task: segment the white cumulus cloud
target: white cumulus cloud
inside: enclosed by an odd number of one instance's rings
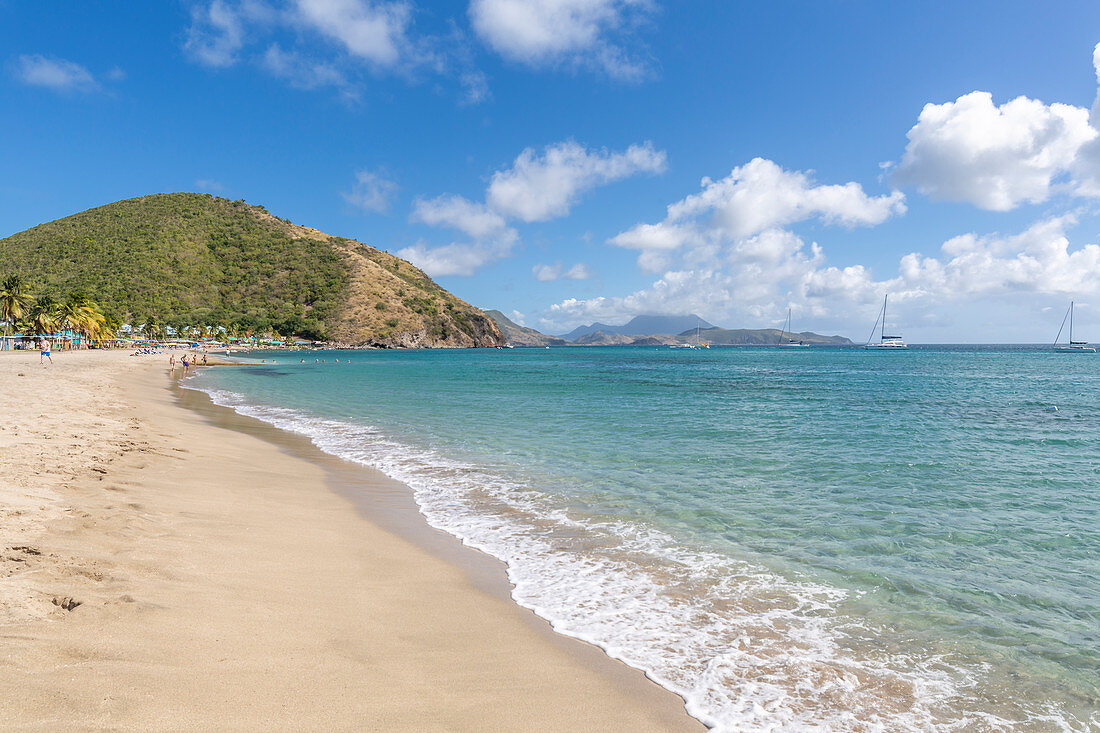
[[[418,199],[414,205],[412,220],[436,227],[441,226],[456,229],[476,239],[499,238],[501,234],[510,230],[504,217],[483,204],[473,202],[461,196],[453,195],[446,195],[431,199]]]
[[[432,276],[470,276],[483,267],[507,255],[508,248],[496,243],[487,243],[472,242],[468,243],[454,243],[442,246],[432,246],[421,244],[401,249],[396,255],[411,262]]]
[[[904,196],[898,190],[882,196],[868,196],[859,184],[852,182],[841,185],[817,185],[807,172],[786,171],[770,160],[756,158],[717,181],[705,177],[701,183],[702,190],[668,206],[666,219],[656,224],[641,223],[612,238],[609,243],[626,248],[640,250],[639,265],[645,270],[655,272],[668,266],[673,254],[682,247],[709,249],[732,245],[765,231],[817,217],[826,223],[849,227],[874,226],[905,211]]]
[[[369,2],[365,0],[296,0],[296,9],[299,17],[304,24],[327,37],[339,42],[348,53],[382,67],[392,67],[402,60],[404,51],[408,46],[407,30],[410,24],[412,4],[404,2]]]
[[[272,44],[264,54],[261,62],[264,68],[274,76],[285,80],[293,87],[300,89],[313,89],[326,86],[330,86],[346,90],[349,95],[354,96],[349,83],[343,73],[330,64],[305,58],[296,52],[283,50],[278,44]]]
[[[539,156],[531,147],[523,150],[509,169],[496,172],[493,176],[487,192],[487,200],[493,209],[513,218],[528,222],[548,220],[566,215],[579,196],[592,188],[642,173],[661,173],[667,168],[667,157],[664,151],[656,151],[650,142],[630,146],[627,150],[619,153],[602,150],[588,150],[574,141],[566,141],[548,146]]]
[[[997,211],[1008,211],[1023,203],[1039,203],[1049,199],[1055,183],[1071,174],[1083,145],[1097,138],[1098,132],[1089,125],[1089,110],[1061,103],[1048,104],[1021,96],[997,107],[989,93],[976,91],[962,96],[953,102],[925,105],[916,124],[908,133],[909,142],[894,177],[897,182],[914,186],[922,193],[934,199],[968,202],[980,208]]]
[[[422,199],[416,201],[411,219],[431,226],[455,229],[466,235],[471,241],[455,242],[441,246],[432,246],[422,243],[400,250],[397,254],[415,264],[429,274],[435,276],[457,275],[468,276],[490,263],[508,256],[518,241],[518,233],[508,225],[504,217],[485,206],[456,195],[449,195],[426,200]]]
[[[582,321],[620,319],[641,313],[675,313],[700,312],[711,320],[765,326],[775,324],[789,305],[802,319],[864,319],[885,293],[912,315],[925,320],[943,317],[945,304],[953,304],[952,311],[983,313],[995,320],[998,310],[1008,309],[1032,319],[1055,298],[1057,302],[1076,297],[1100,297],[1100,245],[1089,243],[1073,248],[1065,231],[1076,222],[1071,215],[1040,220],[1018,234],[963,234],[943,242],[936,257],[910,252],[899,259],[896,274],[878,279],[870,268],[859,263],[841,267],[827,264],[824,251],[816,243],[808,246],[790,231],[771,229],[741,241],[699,266],[668,270],[649,286],[625,296],[564,300],[550,307],[541,317],[542,326],[560,331]],[[1012,322],[1003,325],[1011,335]]]
[[[1096,198],[1100,196],[1100,42],[1094,47],[1093,58],[1094,69],[1098,84],[1098,90],[1090,114],[1090,124],[1094,130],[1098,130],[1098,135],[1084,145],[1075,167],[1075,173],[1077,177],[1075,192],[1077,195]]]
[[[445,195],[432,199],[418,199],[410,219],[430,226],[457,229],[475,241],[466,243],[453,243],[435,248],[422,243],[402,251],[431,275],[471,274],[481,266],[509,255],[519,239],[518,232],[508,224],[509,219],[527,222],[544,221],[566,215],[580,196],[593,188],[643,172],[662,172],[666,166],[666,155],[648,143],[630,146],[626,151],[588,150],[572,140],[548,146],[540,156],[531,147],[522,151],[511,166],[494,174],[487,189],[485,203],[477,203],[458,195]],[[589,274],[584,264],[549,275],[553,270],[537,270],[538,275],[584,279]]]
[[[409,0],[196,0],[183,44],[185,53],[196,63],[213,68],[231,67],[244,59],[298,89],[336,88],[346,99],[357,100],[368,75],[400,74],[412,82],[420,71],[453,79],[464,103],[476,103],[490,96],[484,75],[472,66],[461,32],[454,30],[450,36],[432,36],[414,32],[415,4]]]
[[[43,87],[62,92],[89,92],[101,88],[94,76],[86,67],[71,61],[34,54],[19,56],[16,67],[16,77],[25,84]]]
[[[645,65],[629,56],[616,39],[622,29],[639,21],[651,7],[647,0],[471,0],[469,14],[474,29],[483,41],[506,58],[535,67],[568,62],[598,67],[612,77],[627,80],[636,80],[645,74]]]
[[[532,269],[532,274],[538,282],[549,282],[561,279],[578,280],[583,280],[591,278],[592,274],[589,267],[583,263],[579,263],[567,268],[559,262],[552,264],[536,264]]]
[[[966,234],[952,238],[941,246],[941,258],[923,257],[917,253],[908,254],[901,259],[899,269],[900,281],[911,294],[928,294],[943,297],[1036,293],[1066,295],[1100,293],[1100,246],[1091,243],[1072,251],[1065,229],[1075,223],[1073,216],[1061,216],[1037,222],[1020,234],[1006,236]]]
[[[361,169],[355,173],[355,182],[350,191],[342,192],[341,196],[348,203],[363,211],[384,213],[389,209],[392,198],[397,189],[397,185],[380,174],[366,169]]]
[[[251,22],[269,13],[268,9],[259,2],[243,2],[235,4],[221,0],[213,0],[207,5],[197,5],[192,8],[191,15],[192,22],[187,32],[183,50],[197,62],[206,66],[218,68],[231,66],[237,62],[237,55],[245,43],[246,29]]]

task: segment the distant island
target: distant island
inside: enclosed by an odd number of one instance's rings
[[[341,347],[484,347],[502,345],[507,339],[489,316],[445,290],[411,263],[352,239],[330,235],[274,216],[262,207],[200,193],[168,193],[123,200],[40,225],[0,240],[4,269],[58,298],[75,293],[94,302],[117,321],[136,325],[154,322],[178,329],[210,325],[241,333],[297,337]]]
[[[714,326],[696,315],[661,316],[657,315],[636,316],[621,327],[598,323],[579,327],[560,337],[548,336],[533,329],[516,324],[498,310],[487,310],[486,314],[491,317],[513,346],[581,345],[590,346],[625,345],[671,345],[698,341],[716,346],[751,345],[776,345],[781,337],[780,329],[726,329]],[[807,344],[841,346],[854,344],[850,339],[838,335],[827,336],[810,332],[786,334]]]
[[[649,336],[655,334],[679,334],[699,328],[704,330],[715,327],[696,315],[638,315],[622,326],[613,326],[597,322],[586,326],[579,326],[561,337],[567,341],[578,342],[583,338],[598,333],[619,336]]]

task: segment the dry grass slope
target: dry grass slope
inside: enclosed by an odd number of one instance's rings
[[[264,224],[278,228],[291,237],[327,241],[342,255],[350,270],[350,286],[330,328],[332,342],[345,347],[417,348],[452,348],[489,347],[504,343],[506,339],[493,320],[480,310],[458,298],[438,285],[425,273],[406,261],[358,241],[329,235],[312,228],[291,224],[275,217],[263,209],[255,207],[252,214]]]

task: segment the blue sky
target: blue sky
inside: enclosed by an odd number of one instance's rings
[[[1096,3],[916,3],[670,2],[658,0],[476,0],[446,3],[370,0],[211,0],[152,3],[0,2],[0,146],[0,237],[99,204],[152,192],[198,190],[257,203],[293,221],[363,241],[413,260],[460,297],[548,332],[563,332],[584,321],[623,322],[636,313],[696,313],[728,327],[776,327],[791,306],[796,328],[866,338],[884,293],[891,293],[891,326],[913,342],[1051,340],[1070,298],[1078,300],[1078,335],[1100,341],[1100,114],[1090,114],[1096,98],[1100,8]]]

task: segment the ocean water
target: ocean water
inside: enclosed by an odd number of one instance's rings
[[[927,347],[887,354],[854,349],[726,348],[694,351],[649,347],[551,349],[336,352],[256,355],[252,366],[207,370],[187,382],[238,411],[309,436],[322,450],[371,466],[407,483],[429,523],[506,562],[517,602],[536,611],[563,633],[592,642],[684,697],[691,715],[726,731],[1100,731],[1100,355],[1064,355],[1027,347]]]

